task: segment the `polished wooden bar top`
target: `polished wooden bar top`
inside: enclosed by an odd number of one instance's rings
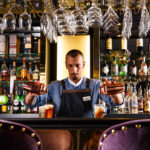
[[[44,118],[39,118],[39,114],[0,114],[0,117],[1,119],[13,121],[25,124],[33,128],[44,129],[105,129],[113,125],[127,121],[132,120],[148,118],[150,118],[150,114],[109,114],[105,116],[104,117],[103,119],[87,118],[54,118],[50,119]]]

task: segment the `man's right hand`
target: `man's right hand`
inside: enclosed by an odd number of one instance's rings
[[[25,99],[25,103],[28,105],[33,105],[34,103],[35,98],[37,95],[37,94],[29,92],[26,96]]]
[[[25,98],[25,103],[28,105],[33,105],[35,101],[35,97],[38,95],[37,93],[29,92]],[[47,87],[43,84],[39,83],[41,82],[35,81],[35,83],[33,83],[37,86],[40,86],[40,93],[39,94],[42,94],[47,93]]]

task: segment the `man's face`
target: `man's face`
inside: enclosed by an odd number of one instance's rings
[[[69,78],[76,83],[81,79],[82,75],[82,71],[85,65],[85,63],[83,59],[83,56],[79,55],[77,57],[73,58],[71,56],[67,56],[66,61],[66,67],[68,70],[69,74]]]

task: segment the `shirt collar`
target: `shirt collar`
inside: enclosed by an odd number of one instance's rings
[[[73,85],[73,86],[77,86],[76,87],[80,85],[83,80],[83,76],[78,83],[75,83],[71,80],[70,80],[69,76],[68,79],[69,83]]]

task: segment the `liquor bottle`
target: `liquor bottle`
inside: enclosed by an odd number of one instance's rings
[[[143,113],[144,109],[144,98],[143,97],[141,85],[138,90],[138,113]]]
[[[130,71],[131,79],[132,81],[136,81],[137,73],[137,67],[135,63],[135,60],[133,60],[131,66],[130,67]]]
[[[107,54],[111,52],[112,50],[112,39],[111,34],[112,33],[108,32],[106,42],[106,52]]]
[[[35,68],[33,72],[33,80],[39,80],[39,70],[37,64],[35,64]]]
[[[150,82],[150,66],[149,64],[148,71],[148,82]]]
[[[137,98],[136,85],[135,87],[134,85],[132,94],[130,98],[131,104],[131,110],[132,114],[138,114],[138,103]]]
[[[19,91],[17,87],[15,89],[15,93],[13,103],[13,113],[15,114],[19,113],[20,109],[20,102]]]
[[[23,93],[21,97],[20,98],[21,108],[20,109],[21,113],[26,113],[26,107],[23,102],[24,99],[27,94],[28,93],[24,90],[23,89]]]
[[[140,67],[139,74],[141,76],[147,76],[148,69],[147,66],[145,59],[146,59],[144,56]]]
[[[122,60],[121,59],[120,68],[120,76],[127,76],[128,67],[128,63],[125,56],[124,56]]]
[[[145,93],[144,107],[144,113],[150,113],[150,88],[148,89],[147,87]]]
[[[111,76],[118,76],[119,74],[119,69],[116,59],[116,57],[114,57],[114,61],[112,62],[111,69]]]
[[[21,79],[22,81],[27,80],[27,70],[25,62],[25,56],[23,59],[23,65],[21,71]]]
[[[33,78],[33,74],[31,66],[31,62],[29,62],[29,68],[27,74],[27,80],[32,80]]]
[[[130,90],[129,92],[130,88],[128,84],[126,87],[124,99],[124,108],[125,106],[124,111],[126,113],[131,113],[130,97],[129,94]]]
[[[7,113],[7,104],[8,103],[4,104],[1,106],[1,112],[3,113]],[[7,96],[7,92],[5,88],[3,91],[3,95],[8,98]]]
[[[1,80],[3,81],[7,81],[8,79],[8,69],[6,63],[6,61],[4,61],[4,62],[1,66]]]
[[[102,67],[102,75],[100,76],[104,77],[108,77],[109,69],[108,65],[105,59],[103,66]]]
[[[127,39],[126,38],[122,38],[121,41],[121,49],[122,51],[126,51],[127,49]]]
[[[13,114],[13,102],[12,104],[13,100],[13,95],[12,94],[8,94],[8,98],[7,109],[7,114]]]
[[[16,61],[13,61],[13,65],[11,70],[10,73],[10,77],[13,77],[15,81],[16,79],[17,81],[17,74],[16,65]]]
[[[137,38],[136,43],[136,50],[138,59],[142,57],[143,57],[144,54],[143,49],[143,38]]]

